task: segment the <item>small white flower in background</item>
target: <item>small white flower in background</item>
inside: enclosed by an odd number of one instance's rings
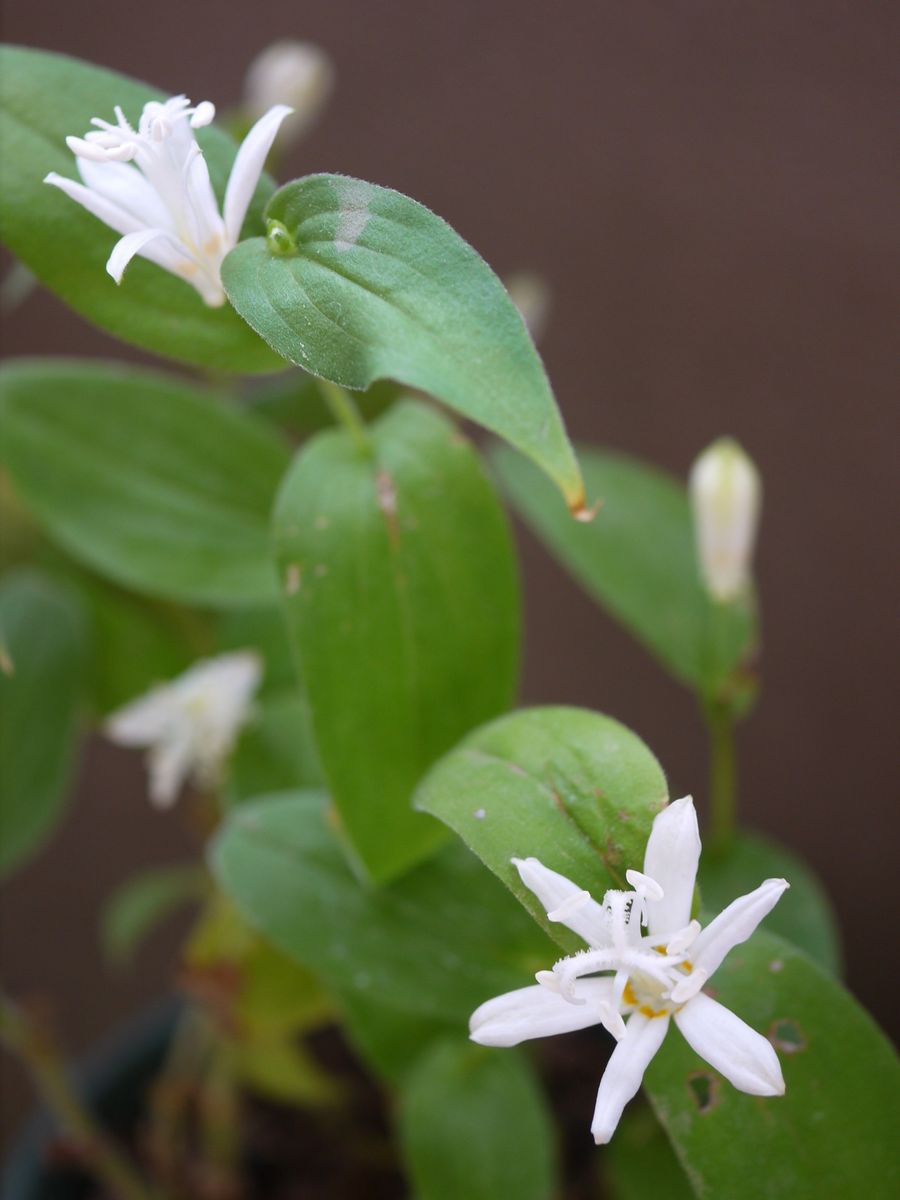
[[[285,105],[274,106],[253,126],[237,152],[226,190],[222,215],[211,185],[207,164],[192,130],[212,123],[216,108],[207,101],[193,107],[185,96],[175,96],[162,103],[151,101],[145,105],[136,130],[130,125],[119,106],[115,108],[116,124],[94,117],[95,130],[65,140],[76,157],[82,184],[51,171],[44,180],[64,192],[122,236],[117,242],[105,267],[117,284],[134,255],[140,255],[189,282],[209,306],[220,306],[226,299],[219,272],[225,255],[236,245],[245,216],[278,128],[291,110]]]
[[[508,277],[505,282],[509,295],[522,317],[533,341],[538,342],[544,333],[550,313],[551,303],[550,292],[546,284],[539,275],[529,272],[519,272]]]
[[[511,1046],[527,1039],[604,1025],[618,1041],[600,1084],[591,1130],[597,1145],[609,1142],[626,1105],[639,1089],[645,1069],[663,1041],[672,1018],[691,1047],[738,1089],[759,1096],[782,1095],[784,1083],[778,1058],[770,1042],[701,990],[731,949],[749,937],[789,885],[784,879],[769,879],[753,892],[736,900],[704,928],[689,918],[701,845],[691,796],[671,804],[655,818],[646,850],[643,872],[630,870],[625,875],[633,891],[607,891],[601,905],[565,877],[543,866],[537,859],[513,860],[523,881],[547,909],[549,920],[562,922],[591,947],[556,963],[552,970],[537,973],[538,984],[497,997],[480,1006],[470,1018],[470,1037],[487,1046]]]
[[[334,71],[331,60],[323,50],[312,43],[290,40],[279,40],[264,49],[251,63],[246,73],[244,93],[246,109],[251,118],[258,117],[275,105],[282,104],[289,105],[293,111],[284,126],[282,140],[293,141],[301,137],[315,121],[333,89]]]
[[[724,438],[718,440],[698,457],[690,472],[689,488],[694,517],[696,543],[702,577],[713,598],[721,602],[728,602],[737,598],[749,584],[751,563],[760,509],[761,489],[758,473],[751,459],[734,440]]]
[[[181,675],[155,688],[111,714],[104,723],[104,732],[113,741],[123,746],[147,748],[151,801],[159,807],[170,807],[188,778],[200,786],[215,786],[224,761],[233,747],[238,733],[251,715],[254,694],[262,677],[259,656],[249,651],[238,651],[198,662]]]

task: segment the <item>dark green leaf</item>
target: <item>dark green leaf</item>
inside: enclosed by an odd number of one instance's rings
[[[305,372],[296,370],[283,373],[258,385],[247,399],[248,407],[257,415],[263,416],[288,435],[298,439],[304,439],[335,424],[335,417],[322,392],[320,381]],[[370,422],[381,416],[402,393],[400,388],[391,381],[383,380],[374,384],[365,391],[354,395],[354,401],[363,419]]]
[[[104,910],[101,931],[105,951],[112,960],[123,963],[131,959],[140,941],[169,916],[187,904],[202,898],[207,886],[205,874],[198,866],[191,864],[147,870],[129,880],[110,897]]]
[[[234,801],[238,802],[272,792],[302,788],[315,788],[322,785],[321,772],[309,725],[309,714],[304,700],[296,688],[267,696],[258,703],[252,720],[243,731],[230,761],[229,791]]]
[[[274,595],[275,579],[270,559],[268,523],[273,497],[288,460],[287,450],[266,424],[230,408],[214,396],[165,376],[112,365],[64,360],[59,362],[21,361],[7,365],[0,374],[0,415],[4,425],[3,458],[19,490],[52,536],[74,556],[113,580],[152,596],[225,605],[263,600]]]
[[[366,453],[346,431],[322,433],[299,454],[278,498],[274,523],[279,568],[323,769],[350,843],[374,879],[389,879],[428,853],[444,836],[441,826],[411,809],[412,790],[426,769],[472,727],[509,707],[515,691],[519,644],[519,596],[513,549],[505,516],[473,450],[442,415],[421,404],[402,401],[370,428],[371,453]]]
[[[498,1200],[501,1196],[520,1200],[548,1200],[554,1192],[554,1135],[544,1100],[526,1058],[512,1050],[500,1054],[460,1041],[444,1041],[431,1049],[411,1075],[402,1094],[400,1112],[401,1140],[418,1200]]]
[[[0,588],[0,641],[3,647],[0,674],[0,790],[2,802],[0,841],[0,874],[6,874],[36,852],[53,830],[61,814],[74,762],[86,635],[82,612],[70,594],[36,573],[21,571],[7,577]]]
[[[83,136],[94,116],[113,121],[113,106],[121,104],[127,117],[135,124],[146,101],[166,98],[158,89],[68,57],[9,45],[0,49],[0,151],[3,170],[0,210],[4,241],[41,281],[84,317],[125,342],[189,363],[236,372],[270,371],[284,365],[230,307],[209,308],[190,285],[144,259],[133,261],[119,288],[105,271],[105,264],[119,235],[55,188],[42,183],[50,171],[78,180],[75,158],[65,144],[66,135]],[[212,127],[197,132],[220,204],[236,148],[230,137]],[[245,233],[262,232],[261,209],[275,185],[265,176],[261,181],[244,226]]]
[[[654,1200],[657,1196],[669,1200],[691,1200],[694,1193],[660,1124],[648,1105],[636,1102],[627,1108],[609,1146],[603,1149],[601,1159],[604,1179],[611,1189],[611,1200]]]
[[[383,377],[425,391],[501,436],[537,462],[559,486],[573,511],[583,508],[584,495],[580,474],[543,368],[520,315],[499,280],[477,253],[434,213],[397,192],[343,176],[315,174],[282,187],[270,200],[265,215],[281,232],[281,246],[274,251],[265,237],[244,241],[226,258],[222,273],[229,297],[242,316],[284,357],[315,374],[351,388],[363,389]]]
[[[520,879],[510,859],[535,857],[600,898],[608,888],[623,887],[626,869],[641,866],[653,818],[667,800],[665,776],[653,755],[638,737],[613,719],[580,709],[557,707],[526,710],[504,717],[472,733],[431,771],[416,793],[416,805],[445,821],[512,891],[553,938],[568,951],[583,949],[583,942],[559,923],[549,923],[544,909]]]

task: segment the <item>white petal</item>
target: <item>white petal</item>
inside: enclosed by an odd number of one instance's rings
[[[612,982],[606,978],[578,981],[579,998],[587,1002],[578,1005],[572,1004],[557,993],[539,985],[519,989],[494,998],[481,1005],[470,1017],[470,1036],[474,1041],[487,1046],[509,1047],[528,1039],[575,1031],[600,1023],[612,996]]]
[[[127,266],[136,255],[140,254],[170,271],[180,273],[179,268],[190,260],[186,252],[180,249],[180,245],[167,230],[155,229],[140,229],[124,236],[115,245],[106,265],[106,270],[118,285],[121,280]],[[152,251],[148,250],[150,243],[154,243]]]
[[[599,1088],[591,1130],[597,1145],[609,1143],[625,1107],[639,1089],[645,1070],[662,1043],[669,1024],[668,1017],[647,1018],[635,1012],[627,1023],[625,1035],[618,1043],[610,1059]]]
[[[171,806],[191,773],[194,757],[194,750],[190,730],[182,726],[174,728],[172,735],[152,747],[147,758],[150,776],[150,800],[157,807],[166,808]]]
[[[682,929],[689,923],[696,875],[701,848],[696,814],[692,798],[688,796],[671,803],[655,818],[646,849],[643,870],[663,889],[663,898],[658,900],[647,899],[648,928],[652,934],[667,934]]]
[[[784,1094],[785,1086],[778,1057],[769,1041],[750,1027],[734,1013],[705,994],[699,994],[675,1015],[675,1022],[690,1046],[708,1063],[738,1089],[753,1095],[768,1096]]]
[[[44,182],[58,188],[119,234],[124,235],[143,228],[143,224],[135,216],[107,198],[82,184],[51,171],[45,178]]]
[[[134,217],[139,226],[158,228],[170,227],[171,219],[158,194],[140,171],[131,164],[112,162],[99,163],[79,158],[77,165],[84,183],[96,193],[106,198],[120,209]]]
[[[224,203],[224,218],[226,237],[230,245],[237,244],[242,224],[272,144],[282,122],[293,110],[285,105],[276,105],[255,123],[246,136],[237,153],[227,186]]]
[[[172,688],[164,683],[117,710],[108,716],[103,727],[104,733],[116,744],[131,747],[145,747],[151,745],[162,737],[171,724],[174,712]]]
[[[695,967],[703,967],[711,976],[733,947],[747,940],[790,885],[783,879],[768,879],[753,892],[735,900],[701,931],[690,949],[691,960]]]
[[[546,867],[535,857],[524,859],[512,859],[524,884],[533,892],[548,913],[564,909],[560,915],[561,922],[591,946],[599,948],[611,944],[606,916],[602,906],[592,899],[582,900],[574,910],[567,911],[562,907],[576,897],[581,898],[581,889],[566,877]]]

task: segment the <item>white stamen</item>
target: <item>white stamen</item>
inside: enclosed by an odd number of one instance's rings
[[[563,922],[568,916],[582,908],[591,898],[590,894],[586,889],[571,895],[558,906],[547,914],[549,920],[555,922]]]
[[[651,877],[633,869],[628,869],[626,873],[626,881],[639,893],[643,893],[650,901],[658,901],[664,899],[664,892],[661,886]]]
[[[692,973],[679,981],[671,990],[669,996],[674,1003],[679,1004],[687,1002],[699,993],[709,977],[708,972],[697,966]]]
[[[688,926],[674,934],[666,945],[666,954],[676,956],[680,956],[691,946],[700,932],[701,928],[699,921],[693,919]]]

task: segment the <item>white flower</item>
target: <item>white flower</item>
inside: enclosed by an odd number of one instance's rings
[[[226,189],[223,214],[219,213],[206,162],[192,131],[213,121],[216,109],[208,101],[193,107],[185,96],[175,96],[162,103],[151,101],[145,105],[136,131],[117,105],[115,125],[94,117],[94,129],[81,138],[67,137],[83,182],[79,183],[51,171],[44,181],[59,188],[122,236],[114,248],[105,268],[118,284],[130,260],[138,254],[191,283],[208,305],[219,306],[226,300],[219,272],[225,255],[236,245],[246,212],[278,128],[291,109],[281,104],[274,107],[252,127],[237,153]]]
[[[238,733],[251,714],[253,696],[261,678],[261,665],[257,655],[249,651],[238,651],[198,662],[177,678],[158,686],[110,715],[104,725],[104,731],[111,740],[124,746],[148,748],[148,766],[150,774],[150,799],[159,807],[170,807],[189,776],[201,786],[215,785],[225,759],[232,749]]]
[[[761,489],[758,473],[752,461],[735,441],[723,438],[715,442],[697,458],[690,472],[689,489],[694,514],[695,534],[702,577],[713,598],[721,602],[728,602],[737,598],[747,587],[760,509]]]
[[[552,971],[538,972],[538,984],[499,996],[480,1006],[470,1018],[471,1039],[488,1046],[511,1046],[530,1038],[577,1030],[600,1023],[618,1040],[600,1085],[591,1130],[597,1144],[608,1143],[625,1107],[640,1086],[645,1069],[660,1046],[672,1019],[695,1051],[738,1089],[759,1096],[782,1095],[785,1083],[772,1044],[701,990],[731,949],[749,937],[789,885],[784,879],[769,879],[752,893],[737,899],[704,928],[689,918],[701,845],[693,802],[688,796],[669,805],[654,821],[644,859],[644,872],[628,871],[625,876],[633,891],[608,891],[601,905],[565,877],[543,866],[537,859],[513,860],[523,881],[547,909],[550,920],[563,922],[591,948],[557,962]]]
[[[274,42],[260,53],[250,64],[245,79],[245,103],[251,118],[261,115],[276,104],[291,105],[292,113],[283,130],[282,140],[295,141],[312,125],[332,90],[334,81],[334,70],[331,60],[321,48],[311,43],[286,39]]]

